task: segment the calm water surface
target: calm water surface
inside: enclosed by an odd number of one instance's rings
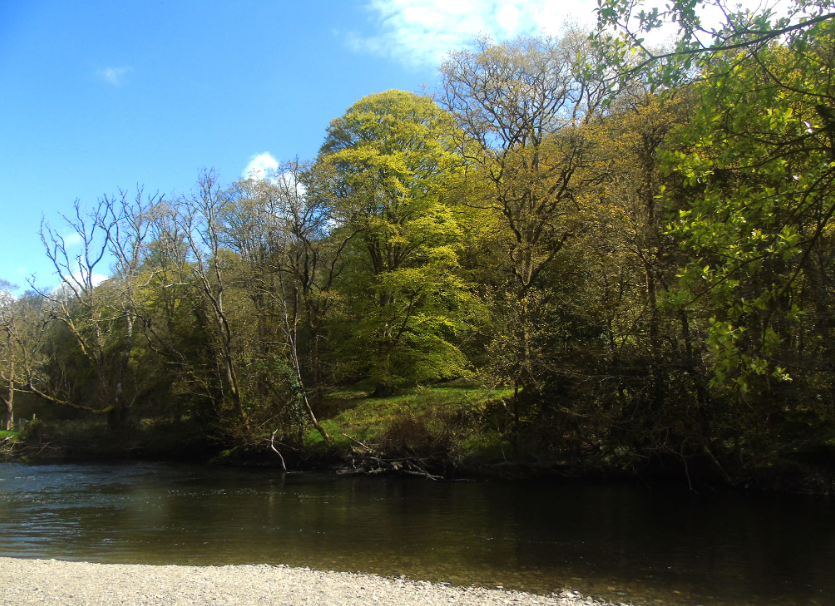
[[[118,563],[183,564],[201,565],[267,563],[382,574],[463,584],[498,585],[543,593],[566,587],[619,602],[629,600],[638,604],[729,605],[835,604],[835,502],[821,498],[737,493],[694,494],[678,489],[648,489],[630,485],[561,485],[537,483],[438,483],[417,479],[349,477],[312,473],[282,475],[276,471],[144,463],[33,466],[0,463],[0,555]]]

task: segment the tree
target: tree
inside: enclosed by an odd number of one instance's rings
[[[223,397],[230,404],[234,414],[247,426],[247,418],[240,390],[233,345],[233,332],[224,302],[227,285],[224,275],[226,264],[222,249],[223,237],[223,215],[230,202],[220,187],[217,174],[212,171],[204,171],[199,175],[197,191],[179,198],[171,207],[171,216],[177,230],[168,234],[172,239],[164,243],[175,258],[185,252],[188,256],[184,259],[215,328],[214,336],[218,342],[218,350],[224,388]]]
[[[0,361],[0,379],[4,384],[4,395],[0,396],[5,406],[5,417],[3,425],[4,430],[12,430],[14,425],[14,397],[16,389],[17,375],[16,362],[18,362],[18,354],[16,350],[18,333],[17,324],[17,315],[15,307],[15,299],[12,293],[17,287],[5,280],[0,279],[0,328],[5,334],[5,342],[1,345],[2,357]]]
[[[453,53],[441,69],[443,83],[441,102],[457,121],[455,145],[469,167],[468,179],[477,182],[463,202],[491,213],[498,228],[496,238],[504,252],[505,278],[497,288],[496,303],[501,309],[498,325],[509,329],[498,335],[494,349],[501,353],[503,377],[519,390],[525,388],[533,398],[539,389],[542,356],[532,349],[533,332],[542,326],[550,297],[544,276],[555,269],[566,244],[582,230],[579,211],[581,199],[600,176],[593,168],[595,138],[588,135],[603,103],[605,90],[600,81],[586,78],[577,56],[591,60],[590,49],[583,36],[574,31],[562,38],[524,39],[496,46],[486,39],[477,40],[477,50]]]
[[[44,366],[47,359],[40,359],[40,369],[33,354],[25,359],[26,390],[55,404],[107,416],[111,426],[117,427],[123,423],[136,393],[130,398],[125,394],[126,371],[130,365],[133,346],[133,328],[136,316],[136,284],[152,213],[162,199],[157,195],[145,197],[139,188],[132,203],[124,191],[113,197],[104,196],[90,212],[84,212],[76,200],[74,217],[61,216],[71,229],[76,243],[70,243],[44,220],[41,226],[41,239],[61,284],[54,290],[44,289],[31,282],[32,287],[47,304],[44,309],[48,317],[62,324],[70,333],[82,356],[94,370],[96,395],[92,406],[75,403],[66,382],[50,380]],[[108,253],[115,259],[114,274],[107,284],[99,288],[100,272]],[[80,246],[81,252],[73,255],[74,246]]]
[[[121,316],[119,322],[124,324],[121,354],[115,363],[115,402],[114,415],[118,415],[117,423],[122,423],[130,405],[125,399],[124,388],[134,349],[134,330],[142,305],[140,292],[148,287],[151,276],[141,274],[148,250],[147,245],[153,220],[164,200],[158,193],[146,197],[139,187],[133,200],[129,200],[127,192],[121,190],[118,196],[105,196],[103,200],[105,213],[99,220],[101,228],[105,230],[110,254],[114,260],[109,286],[117,290],[113,310]]]
[[[599,4],[597,29],[592,38],[597,46],[603,49],[610,59],[600,68],[615,66],[625,79],[638,78],[659,85],[672,85],[698,79],[705,75],[701,69],[691,69],[712,57],[721,57],[727,53],[737,56],[741,54],[753,57],[776,42],[787,42],[791,46],[821,24],[835,20],[832,0],[814,3],[796,2],[787,6],[783,15],[775,19],[774,7],[761,6],[757,12],[736,9],[724,0],[675,0],[662,9],[655,7],[648,11],[641,9],[642,2],[634,0],[601,0]],[[674,24],[677,35],[672,49],[656,50],[646,43],[646,36],[656,30]],[[714,15],[723,15],[714,25],[703,24],[706,9],[712,9]]]
[[[304,414],[328,442],[330,437],[318,421],[308,396],[299,345],[299,325],[304,323],[309,331],[311,362],[308,374],[314,395],[320,392],[321,372],[319,358],[319,340],[325,316],[330,306],[330,289],[340,266],[340,253],[346,242],[339,245],[329,260],[326,241],[328,216],[324,209],[306,194],[301,180],[303,167],[297,161],[284,164],[280,170],[264,179],[248,179],[234,183],[228,194],[232,203],[225,214],[226,231],[231,249],[239,255],[245,267],[245,284],[258,316],[258,341],[256,345],[263,360],[275,371],[277,360],[287,356],[293,378],[289,387],[291,402],[298,400],[303,403]],[[283,338],[279,341],[267,334],[276,329]],[[275,377],[266,377],[271,383]]]
[[[685,83],[697,107],[688,124],[674,131],[662,165],[673,179],[659,200],[676,214],[666,229],[688,255],[669,301],[673,307],[697,316],[707,337],[705,361],[709,369],[712,420],[708,434],[717,451],[739,460],[772,452],[777,441],[784,449],[831,435],[833,419],[827,403],[832,401],[833,320],[829,284],[833,269],[832,224],[835,177],[831,112],[835,102],[830,84],[835,66],[831,40],[835,39],[835,16],[828,1],[816,6],[796,2],[777,20],[770,12],[730,12],[720,1],[725,20],[710,31],[702,27],[699,14],[707,2],[673,2],[666,12],[638,13],[637,31],[628,28],[635,5],[611,1],[601,5],[600,40],[605,40],[613,60],[628,78],[647,78],[666,94],[674,94],[678,83]],[[671,53],[649,53],[641,39],[643,33],[659,25],[664,17],[674,18],[682,34]],[[618,41],[603,35],[603,30],[616,23],[624,34]],[[638,58],[626,65],[623,53],[633,48]]]
[[[451,119],[431,99],[396,90],[364,97],[331,123],[317,162],[330,175],[328,189],[336,223],[334,233],[357,233],[345,251],[352,270],[342,278],[343,347],[340,352],[358,368],[365,368],[379,395],[387,395],[403,381],[427,380],[457,376],[463,372],[467,362],[455,343],[466,329],[467,288],[457,274],[460,230],[448,197],[449,185],[456,174],[458,160],[450,148]]]
[[[107,200],[103,198],[91,212],[83,212],[79,200],[74,203],[74,217],[61,216],[71,229],[76,242],[69,243],[44,220],[41,226],[41,238],[48,256],[60,281],[60,286],[52,290],[38,287],[32,279],[31,286],[46,303],[46,312],[51,319],[62,324],[70,333],[82,356],[93,370],[96,395],[91,406],[76,403],[71,396],[69,385],[63,380],[50,380],[44,368],[34,367],[31,359],[25,368],[28,391],[52,403],[100,415],[107,415],[110,424],[115,427],[122,422],[127,405],[121,385],[112,375],[111,338],[120,318],[114,307],[113,290],[97,289],[102,264],[108,251],[112,231],[117,221]],[[71,252],[74,246],[80,246],[82,251],[75,255]]]

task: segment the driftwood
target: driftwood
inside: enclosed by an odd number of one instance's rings
[[[414,457],[387,459],[369,456],[359,460],[354,459],[347,465],[337,470],[339,475],[374,475],[387,473],[420,476],[435,481],[440,481],[444,480],[443,476],[430,473],[425,467],[425,459]]]
[[[398,457],[387,457],[382,454],[377,446],[364,443],[344,433],[342,435],[356,444],[360,448],[353,448],[350,457],[342,468],[338,469],[337,473],[344,475],[358,475],[397,474],[419,476],[435,481],[445,480],[443,476],[431,473],[429,469],[433,463],[439,463],[438,458],[435,454],[425,457],[416,456]]]

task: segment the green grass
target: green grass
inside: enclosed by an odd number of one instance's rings
[[[10,438],[15,439],[15,440],[19,438],[20,432],[12,431],[0,430],[0,439]]]
[[[453,449],[460,451],[481,451],[493,453],[501,451],[501,437],[485,420],[491,407],[495,408],[499,399],[509,397],[513,391],[509,389],[492,390],[470,385],[450,384],[406,389],[397,395],[386,398],[370,398],[371,390],[362,385],[327,393],[323,403],[331,418],[321,419],[321,424],[334,440],[333,446],[341,450],[360,442],[371,444],[406,442],[418,436],[425,440],[442,440]],[[305,437],[306,446],[313,448],[325,448],[324,440],[316,430],[310,430]]]

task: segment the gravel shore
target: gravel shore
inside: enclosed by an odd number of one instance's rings
[[[0,605],[30,604],[75,605],[208,605],[285,606],[308,605],[421,605],[430,606],[444,604],[469,605],[532,605],[571,606],[603,604],[578,595],[542,596],[518,592],[477,588],[464,588],[351,573],[323,572],[308,569],[266,565],[207,567],[180,566],[108,565],[50,560],[35,560],[0,558]]]

